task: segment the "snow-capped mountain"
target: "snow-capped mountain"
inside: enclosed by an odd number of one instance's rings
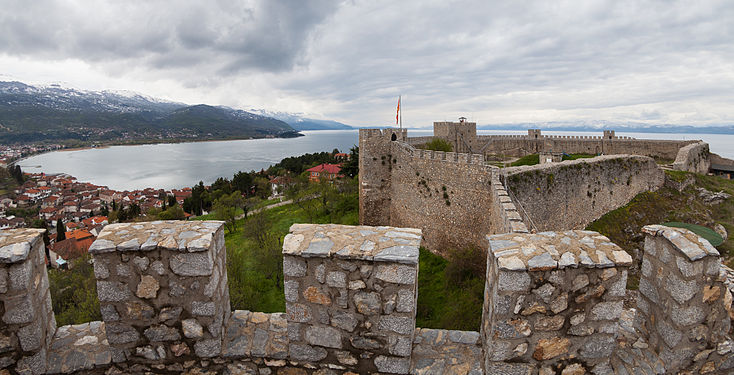
[[[261,115],[274,118],[283,121],[287,123],[296,130],[300,131],[305,130],[339,130],[354,129],[353,127],[336,121],[314,119],[305,117],[305,115],[300,113],[274,112],[258,109],[250,109],[250,112],[261,114]]]
[[[0,82],[0,124],[7,131],[0,133],[0,143],[29,142],[52,140],[108,141],[112,140],[133,141],[156,139],[211,139],[277,136],[292,136],[297,134],[293,128],[284,122],[270,117],[230,108],[204,105],[190,105],[162,100],[127,91],[86,91],[63,87],[57,84],[34,86],[18,82]]]

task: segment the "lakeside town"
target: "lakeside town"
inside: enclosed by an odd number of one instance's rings
[[[161,212],[167,207],[188,208],[186,200],[192,197],[193,189],[189,187],[168,190],[150,187],[129,191],[120,191],[88,182],[80,181],[68,174],[23,173],[20,184],[10,191],[0,192],[0,230],[32,226],[48,228],[48,264],[57,268],[66,268],[69,262],[84,255],[104,227],[109,223],[123,220],[110,214],[113,210],[126,208],[137,213],[134,217],[143,216],[155,209]],[[323,163],[305,170],[307,181],[312,184],[324,180],[332,181],[342,177],[341,164]],[[292,176],[286,175],[270,176],[264,170],[257,172],[267,179],[267,187],[263,186],[261,196],[273,199],[282,197],[284,191],[294,180]],[[194,216],[195,210],[181,210],[178,219],[187,220]],[[334,160],[348,161],[351,155],[344,153],[332,153]],[[14,151],[39,152],[35,147],[25,147]],[[253,189],[242,194],[243,198],[254,193]],[[211,186],[202,186],[203,189],[210,190]],[[208,214],[207,209],[200,214]],[[18,154],[10,157],[18,158]]]

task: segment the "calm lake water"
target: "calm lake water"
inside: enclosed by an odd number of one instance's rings
[[[268,139],[126,146],[115,146],[106,148],[55,152],[34,156],[24,160],[20,164],[25,172],[68,173],[79,180],[105,186],[118,190],[131,190],[149,187],[169,189],[191,186],[201,181],[208,185],[219,177],[231,178],[237,171],[260,170],[278,162],[285,157],[323,151],[331,151],[335,148],[345,152],[358,143],[358,130],[341,130],[337,131],[304,131],[305,137],[285,139]],[[734,159],[734,135],[709,134],[617,133],[618,136],[629,136],[642,139],[701,139],[709,143],[712,151],[722,156]],[[547,134],[562,135],[601,135],[601,131],[587,132],[543,131]],[[527,134],[527,131],[493,131],[479,130],[478,134]],[[432,134],[432,130],[409,130],[409,136],[423,136]]]

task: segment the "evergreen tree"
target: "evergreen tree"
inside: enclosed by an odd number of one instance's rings
[[[62,220],[60,219],[61,218],[57,219],[56,231],[57,237],[56,235],[56,240],[57,242],[62,241],[66,239],[65,234],[66,230]]]

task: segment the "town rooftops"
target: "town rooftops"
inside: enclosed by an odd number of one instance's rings
[[[310,172],[326,172],[332,174],[336,174],[340,173],[341,169],[342,168],[338,165],[334,164],[330,164],[324,163],[308,169],[305,171]]]

